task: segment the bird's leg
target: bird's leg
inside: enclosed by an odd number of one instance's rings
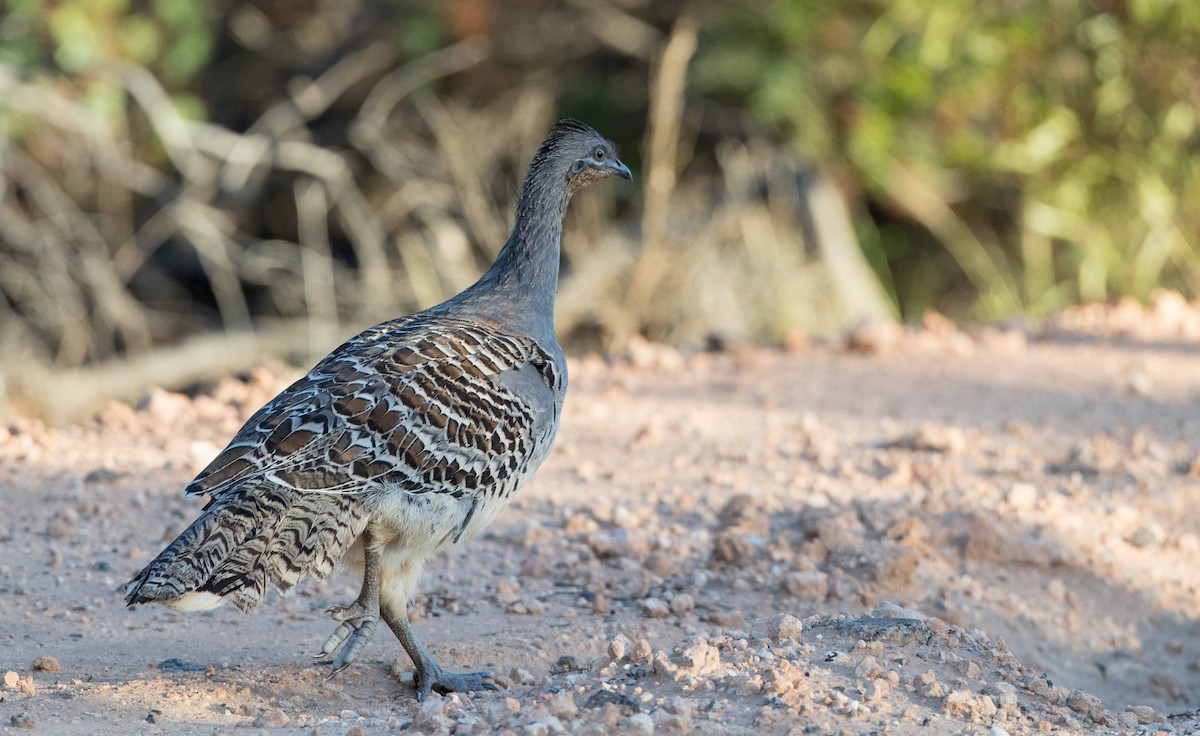
[[[404,603],[398,604],[385,600],[381,613],[382,618],[399,640],[416,667],[416,699],[421,701],[434,690],[441,692],[463,692],[483,690],[498,690],[492,675],[486,672],[462,673],[450,673],[443,670],[418,640],[413,632]]]
[[[386,541],[369,525],[362,535],[364,562],[364,573],[360,595],[348,606],[334,606],[327,611],[332,619],[342,622],[323,644],[318,658],[328,656],[341,647],[332,663],[333,669],[330,677],[337,675],[355,661],[372,637],[379,619],[381,551]]]

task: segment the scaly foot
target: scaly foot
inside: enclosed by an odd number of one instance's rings
[[[434,689],[440,693],[459,692],[467,692],[485,690],[497,691],[500,689],[495,683],[493,676],[486,672],[464,673],[447,673],[435,664],[432,672],[425,672],[417,671],[416,676],[416,697],[418,701],[423,701]]]
[[[336,676],[354,662],[371,639],[377,626],[379,618],[378,611],[372,611],[369,606],[358,601],[346,607],[335,606],[326,611],[332,618],[341,623],[325,642],[316,658],[325,657],[339,651],[332,663],[333,667],[330,677]]]

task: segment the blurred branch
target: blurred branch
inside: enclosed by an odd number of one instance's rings
[[[929,182],[896,160],[891,167],[887,190],[889,196],[902,208],[931,232],[951,254],[981,295],[981,303],[991,320],[1018,312],[1021,304],[1017,291],[1009,276],[998,268],[984,245]]]
[[[698,26],[689,17],[685,16],[677,20],[663,49],[651,83],[650,106],[646,144],[646,177],[642,218],[642,254],[631,280],[625,301],[624,310],[626,315],[636,315],[644,311],[668,262],[667,243],[671,196],[677,180],[677,152],[686,86],[688,64],[696,50]],[[621,334],[614,335],[622,343],[636,332],[636,324],[626,323]]]
[[[61,424],[78,420],[94,412],[113,399],[133,403],[151,385],[177,390],[203,382],[208,382],[255,367],[269,358],[307,352],[313,348],[323,351],[332,346],[310,346],[310,326],[307,321],[296,321],[253,333],[236,332],[204,335],[192,338],[177,346],[162,348],[136,357],[118,359],[75,370],[59,370],[45,365],[31,373],[12,373],[7,376],[8,403],[22,413],[43,418],[52,424]]]

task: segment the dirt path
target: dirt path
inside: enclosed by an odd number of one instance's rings
[[[231,608],[200,615],[123,607],[117,588],[193,518],[201,505],[178,492],[248,415],[292,376],[262,371],[248,384],[230,381],[196,400],[155,391],[140,411],[114,405],[92,423],[55,432],[27,425],[0,432],[0,669],[0,728],[50,734],[373,733],[814,733],[963,734],[1200,732],[1200,382],[1197,314],[1176,304],[1175,311],[1086,310],[1067,315],[1045,336],[992,332],[967,337],[935,321],[917,332],[863,331],[851,351],[838,346],[696,354],[640,345],[623,362],[575,361],[559,445],[537,478],[489,531],[429,566],[416,607],[418,631],[445,666],[495,672],[505,691],[414,702],[399,645],[382,630],[360,663],[332,682],[310,656],[334,625],[321,612],[353,598],[357,583],[339,572],[244,616]]]

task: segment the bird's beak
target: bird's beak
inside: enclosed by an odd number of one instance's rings
[[[607,163],[607,167],[611,170],[612,174],[627,180],[632,180],[632,175],[628,167],[618,159],[613,159]]]

